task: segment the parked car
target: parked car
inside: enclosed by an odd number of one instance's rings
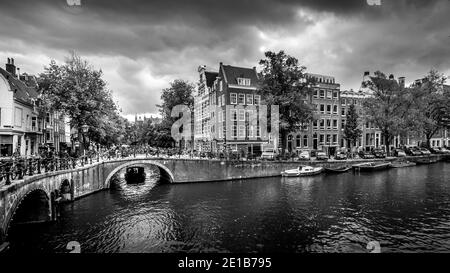
[[[423,156],[424,155],[430,155],[431,153],[428,149],[424,148],[419,148],[419,149]]]
[[[417,156],[422,155],[422,153],[419,149],[418,147],[409,147],[405,149],[406,154],[413,156]]]
[[[336,157],[335,155],[335,159],[339,160],[343,160],[347,159],[347,157],[346,153],[342,152],[337,152]]]
[[[443,153],[440,149],[440,147],[431,147],[430,149],[429,147],[429,151],[433,154],[443,154]]]
[[[373,155],[377,158],[385,158],[386,156],[386,152],[385,154],[384,150],[380,149],[374,149],[372,152]]]
[[[372,159],[376,157],[372,154],[373,153],[363,151],[361,151],[358,153],[360,158],[367,159]]]
[[[302,150],[304,151],[301,151],[299,155],[299,159],[304,160],[310,160],[310,152],[306,150]]]
[[[319,160],[327,160],[328,158],[328,157],[325,152],[317,152],[316,159]]]
[[[406,157],[406,152],[404,150],[400,149],[396,149],[393,151],[393,155],[397,157]]]
[[[267,149],[263,151],[261,155],[261,159],[265,159],[272,160],[276,159],[277,155],[277,152],[273,149]]]

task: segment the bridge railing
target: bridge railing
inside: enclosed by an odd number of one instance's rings
[[[0,182],[1,184],[4,180],[6,185],[10,185],[13,181],[22,179],[26,176],[31,176],[56,171],[74,169],[98,162],[108,159],[116,158],[117,157],[112,157],[105,154],[97,153],[93,153],[88,155],[75,158],[73,157],[48,157],[50,158],[33,157],[29,158],[19,157],[0,161]]]
[[[102,161],[107,161],[140,156],[153,157],[153,155],[149,153],[139,153],[139,151],[126,151],[118,153],[112,152],[92,152],[87,155],[78,157],[72,157],[68,156],[64,157],[27,157],[29,158],[21,157],[0,160],[0,186],[4,181],[6,185],[10,185],[13,181],[22,179],[26,176],[30,177],[35,175],[57,171],[64,170],[68,170],[80,168],[88,165]],[[160,157],[167,157],[162,154]]]

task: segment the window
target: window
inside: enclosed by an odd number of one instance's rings
[[[303,147],[308,147],[308,137],[309,136],[305,135],[303,137]]]
[[[246,104],[248,105],[252,105],[253,103],[253,95],[251,94],[247,94],[246,97]]]
[[[320,90],[320,98],[325,98],[325,91],[324,90]]]
[[[251,81],[249,80],[251,79],[245,78],[237,78],[238,84],[239,85],[250,86]]]
[[[346,115],[346,109],[344,106],[341,110],[341,115],[344,116]]]
[[[300,147],[301,145],[301,137],[302,136],[298,135],[296,137],[296,147]]]
[[[322,119],[320,121],[320,129],[325,129],[325,121],[326,120]]]
[[[221,139],[223,138],[223,128],[224,127],[220,126],[218,128],[218,138]]]
[[[317,120],[315,121],[313,121],[313,129],[317,130],[315,129],[317,129],[319,125],[319,121]]]
[[[331,120],[329,119],[326,120],[327,128],[330,129],[331,127]]]
[[[331,114],[331,105],[327,105],[327,114]]]
[[[222,98],[220,95],[218,98],[218,105],[221,106],[222,106]]]
[[[325,113],[325,105],[324,104],[320,104],[320,109],[321,113]]]
[[[230,113],[231,117],[232,122],[233,121],[236,121],[237,119],[237,110],[235,109],[231,109]]]
[[[326,138],[326,144],[330,144],[331,142],[331,135],[327,135]]]
[[[219,91],[223,91],[223,83],[221,80],[219,83]]]
[[[332,99],[332,91],[327,91],[327,97],[328,99]]]
[[[346,99],[344,97],[342,100],[342,105],[346,105]]]
[[[334,144],[338,142],[337,138],[337,134],[333,134],[333,139],[332,137],[333,141]]]
[[[321,134],[319,136],[319,144],[324,144],[324,136],[325,135]]]
[[[338,120],[334,119],[333,120],[333,129],[337,129],[338,125]]]
[[[255,105],[259,105],[261,101],[260,95],[255,95],[254,98],[254,103]]]
[[[37,129],[36,124],[37,126],[37,124],[36,120],[37,122],[37,117],[32,117],[32,122],[31,127],[32,125],[32,131],[36,131]],[[1,120],[1,115],[0,118]]]
[[[245,126],[241,125],[240,127],[239,125],[239,137],[245,137]]]
[[[335,91],[333,93],[333,99],[338,99],[338,93],[339,92]]]
[[[15,123],[14,125],[18,127],[21,127],[22,126],[23,112],[22,108],[16,107],[15,108],[15,113],[14,120],[15,118]]]
[[[244,101],[245,99],[245,94],[239,93],[238,100],[238,104],[242,104],[242,105],[246,102]]]
[[[313,92],[313,96],[314,98],[318,98],[318,90],[314,90]]]
[[[345,126],[346,121],[344,118],[341,122],[341,127],[342,129],[346,127]]]
[[[337,105],[333,105],[333,114],[337,114],[338,112],[338,106]]]
[[[243,109],[239,109],[239,121],[245,121],[245,110]]]
[[[233,104],[237,104],[237,94],[235,93],[230,93],[230,100],[231,102],[229,103]]]
[[[220,97],[222,97],[222,102],[221,106],[224,106],[226,104],[225,101],[225,95],[224,94]]]

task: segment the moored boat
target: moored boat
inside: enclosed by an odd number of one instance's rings
[[[352,166],[353,170],[364,171],[370,171],[383,170],[388,168],[392,164],[389,162],[366,162],[368,163],[363,163],[357,164]]]
[[[345,166],[340,166],[342,167],[333,168],[329,167],[325,167],[324,169],[326,173],[343,173],[348,171],[352,168],[351,167]]]
[[[430,164],[435,163],[437,162],[437,158],[425,157],[423,158],[419,158],[415,159],[415,163],[420,164]]]
[[[126,169],[125,178],[126,182],[130,184],[137,183],[141,183],[145,182],[146,174],[144,171],[144,167],[129,167]]]
[[[323,170],[323,167],[300,166],[299,166],[298,168],[282,171],[281,174],[284,177],[289,177],[308,176],[320,174]]]
[[[392,168],[401,168],[405,167],[416,166],[416,163],[415,162],[405,161],[398,161],[396,162],[391,162],[393,163],[389,166]]]

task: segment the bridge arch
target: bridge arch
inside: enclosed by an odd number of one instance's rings
[[[21,206],[25,201],[30,201],[29,198],[40,198],[44,203],[39,204],[45,206],[41,208],[38,206],[34,209],[45,209],[46,217],[46,221],[51,219],[52,215],[52,207],[50,195],[44,187],[40,186],[36,186],[24,193],[18,195],[14,200],[13,198],[12,204],[6,216],[5,222],[3,228],[2,226],[3,232],[3,236],[6,238],[9,228]]]
[[[159,162],[148,160],[133,160],[120,165],[112,170],[107,176],[104,183],[105,188],[109,188],[110,186],[111,179],[116,173],[125,168],[130,166],[139,165],[147,165],[154,166],[158,167],[161,176],[161,180],[171,183],[174,181],[174,176],[171,170],[167,167],[161,163]]]

